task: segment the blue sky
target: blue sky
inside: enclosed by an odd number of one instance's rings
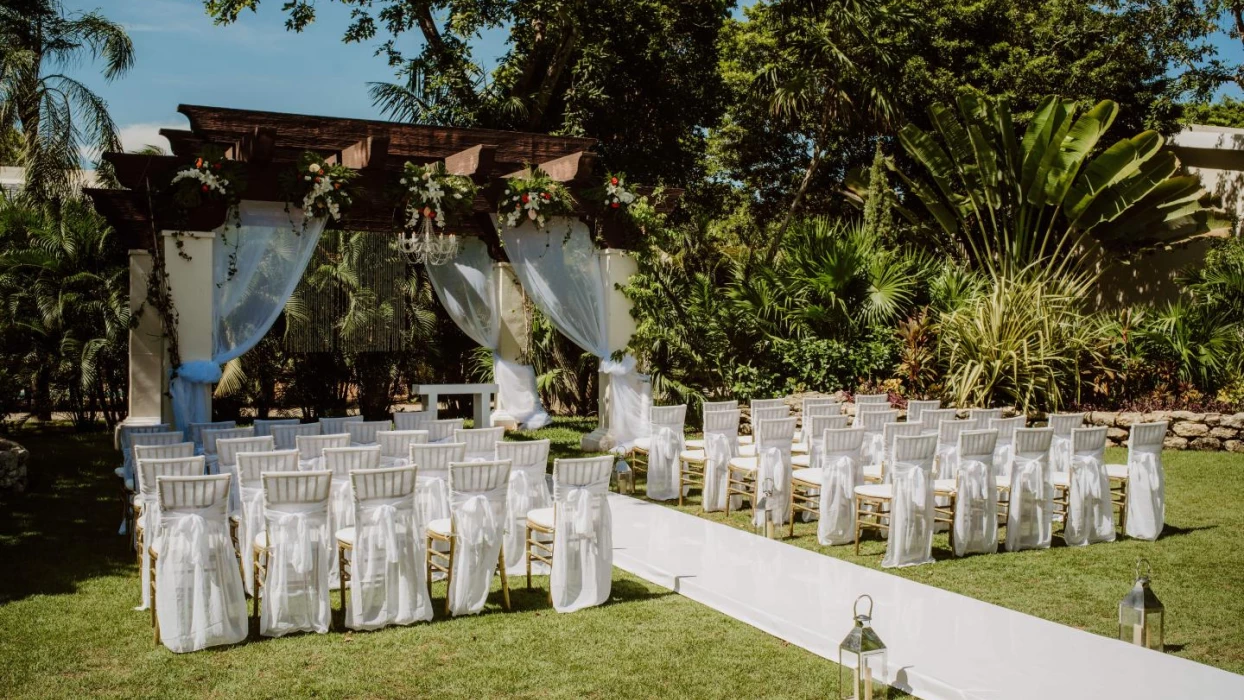
[[[281,0],[263,0],[257,13],[245,12],[235,25],[216,27],[204,13],[201,0],[63,0],[68,12],[101,9],[109,18],[125,25],[136,46],[136,67],[124,78],[107,84],[90,65],[76,66],[71,72],[106,99],[128,150],[152,143],[167,146],[155,133],[163,126],[185,127],[185,120],[175,112],[178,103],[202,104],[345,117],[380,118],[367,95],[367,82],[393,80],[393,72],[382,57],[373,56],[374,45],[341,44],[341,33],[349,18],[349,9],[328,0],[316,3],[318,20],[301,34],[285,31]],[[481,36],[475,47],[477,58],[492,66],[504,51],[505,30],[497,30]],[[1244,48],[1224,36],[1219,49],[1228,61],[1244,61]],[[417,33],[407,33],[398,47],[412,54],[418,48]]]

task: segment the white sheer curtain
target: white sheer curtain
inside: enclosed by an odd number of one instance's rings
[[[635,359],[629,355],[620,361],[612,360],[606,330],[606,277],[586,226],[581,221],[558,218],[556,223],[542,230],[529,223],[502,231],[502,239],[516,275],[533,302],[557,329],[577,345],[600,359],[600,371],[610,375],[608,399],[610,417],[609,432],[616,440],[614,451],[625,451],[643,434],[646,423],[646,407],[650,401],[647,380],[635,370]]]
[[[500,301],[497,274],[485,244],[478,237],[460,237],[458,253],[454,260],[441,265],[428,265],[426,269],[439,300],[459,328],[478,344],[493,351],[494,380],[499,386],[498,406],[515,418],[523,429],[538,429],[552,421],[539,401],[534,371],[528,366],[502,359],[497,353],[500,340],[501,322],[499,310]]]
[[[227,225],[217,230],[214,244],[213,295],[214,347],[211,361],[193,361],[182,364],[170,385],[176,428],[186,431],[190,423],[209,421],[212,385],[220,379],[222,366],[255,346],[270,329],[297,285],[317,245],[325,224],[322,218],[312,219],[303,225],[302,212],[296,209],[286,212],[284,204],[276,202],[242,201],[239,208],[240,228]]]

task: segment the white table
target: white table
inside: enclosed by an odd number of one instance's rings
[[[412,387],[412,393],[420,396],[424,409],[436,411],[440,395],[471,395],[473,399],[473,412],[474,424],[476,428],[491,427],[491,398],[499,391],[498,384],[420,384]]]

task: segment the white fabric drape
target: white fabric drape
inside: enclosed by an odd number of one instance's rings
[[[642,434],[646,420],[646,404],[650,402],[650,390],[645,378],[636,372],[634,358],[628,355],[621,361],[612,361],[606,329],[606,277],[587,228],[581,221],[559,218],[549,228],[541,230],[529,223],[502,231],[502,238],[515,273],[531,300],[559,331],[578,346],[601,360],[600,371],[610,376],[608,393],[610,422],[608,431],[616,440],[614,451],[625,453]]]
[[[529,511],[548,507],[552,505],[552,497],[549,491],[546,475],[546,465],[542,459],[540,463],[526,464],[512,463],[507,499],[511,521],[504,534],[504,545],[507,575],[524,575],[526,571],[525,550],[526,524],[526,515]],[[548,567],[542,562],[532,562],[532,573],[540,575],[548,574]]]
[[[821,471],[821,487],[819,497],[819,516],[817,530],[817,537],[820,544],[829,546],[851,543],[855,538],[856,512],[854,504],[854,488],[863,484],[862,467],[857,459],[849,455],[821,450],[818,454]]]
[[[738,455],[737,427],[733,432],[708,432],[705,437],[705,450],[706,460],[704,469],[703,510],[707,512],[725,511],[727,491],[727,474],[729,460]],[[735,495],[734,499],[741,505],[741,498]]]
[[[1081,546],[1101,542],[1109,542],[1115,540],[1115,530],[1113,520],[1113,505],[1111,497],[1109,478],[1102,460],[1098,455],[1078,454],[1071,458],[1070,466],[1067,513],[1063,536],[1067,546]]]
[[[1049,463],[1047,457],[1025,458],[1017,455],[1013,460],[1007,522],[1006,551],[1011,552],[1026,549],[1041,549],[1050,547],[1052,528],[1053,502],[1053,489],[1049,476]]]
[[[918,565],[932,562],[931,548],[934,529],[934,499],[933,482],[930,477],[931,467],[927,470],[917,463],[896,462],[891,470],[893,490],[886,553],[882,562],[882,567],[891,568]]]
[[[507,523],[506,502],[508,485],[485,493],[451,493],[456,542],[449,594],[451,615],[455,616],[479,613],[484,606],[498,562]]]
[[[347,624],[351,629],[370,630],[393,624],[403,625],[432,620],[433,611],[426,575],[424,539],[416,523],[413,498],[377,499],[359,503],[355,519],[355,542],[350,554],[350,595],[347,602]]]
[[[759,527],[763,526],[767,511],[770,521],[777,525],[786,523],[790,506],[791,470],[791,446],[789,442],[783,447],[770,445],[759,449],[755,486],[757,496],[753,514],[753,525]],[[772,490],[766,496],[766,490]]]
[[[241,509],[238,526],[238,539],[242,546],[240,547],[243,570],[243,581],[245,590],[248,595],[254,595],[254,555],[252,543],[257,534],[264,531],[264,509],[263,490],[259,487],[250,487],[243,485],[240,489]],[[241,483],[240,478],[235,476],[236,480]]]
[[[607,503],[608,481],[595,484],[557,489],[555,496],[555,523],[553,564],[550,583],[553,606],[557,612],[565,613],[603,604],[607,601],[611,590],[613,545],[611,512]]]
[[[266,508],[265,516],[269,540],[266,573],[261,600],[260,635],[278,637],[298,631],[327,633],[330,620],[329,587],[330,570],[336,569],[335,541],[329,528],[329,514],[323,503],[308,505],[283,504],[278,508]]]
[[[1153,541],[1159,537],[1164,527],[1164,471],[1159,453],[1146,451],[1135,451],[1129,458],[1128,470],[1126,534],[1130,537]]]
[[[954,555],[961,557],[971,553],[995,553],[997,549],[997,491],[995,475],[991,464],[975,459],[964,459],[959,462],[956,480],[957,495],[953,523]]]
[[[304,224],[301,210],[286,211],[283,203],[246,200],[239,205],[240,229],[227,224],[216,231],[213,255],[213,351],[211,361],[189,361],[180,367],[170,386],[176,426],[184,432],[192,422],[210,421],[210,397],[213,383],[219,380],[221,366],[251,349],[263,338],[281,313],[299,281],[316,248],[326,221],[322,218],[311,219]]]
[[[680,454],[684,447],[684,435],[668,426],[655,427],[648,458],[647,485],[647,497],[652,500],[666,501],[678,498],[679,488]]]
[[[161,516],[157,566],[156,612],[163,644],[174,652],[191,652],[212,646],[239,643],[247,637],[247,607],[241,580],[238,576],[234,548],[226,526],[224,509],[226,500],[216,506],[195,510],[175,510]]]
[[[457,256],[446,264],[426,266],[428,276],[442,305],[458,327],[475,342],[493,352],[494,379],[498,386],[498,407],[509,413],[525,429],[537,429],[550,423],[551,419],[540,403],[534,371],[528,366],[503,360],[496,353],[499,346],[501,329],[499,284],[498,273],[483,241],[476,236],[460,237]]]
[[[1054,435],[1051,440],[1050,457],[1050,468],[1052,473],[1065,473],[1069,471],[1072,459],[1073,451],[1072,438],[1068,436]]]

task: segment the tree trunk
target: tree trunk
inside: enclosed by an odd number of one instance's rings
[[[45,366],[36,371],[32,403],[32,411],[37,419],[43,421],[52,421],[52,400],[50,394],[51,389],[50,370]]]
[[[812,179],[824,156],[823,152],[818,145],[814,151],[813,156],[808,165],[799,187],[796,192],[789,207],[773,237],[766,255],[766,262],[772,263],[779,249],[785,233],[805,195]]]

